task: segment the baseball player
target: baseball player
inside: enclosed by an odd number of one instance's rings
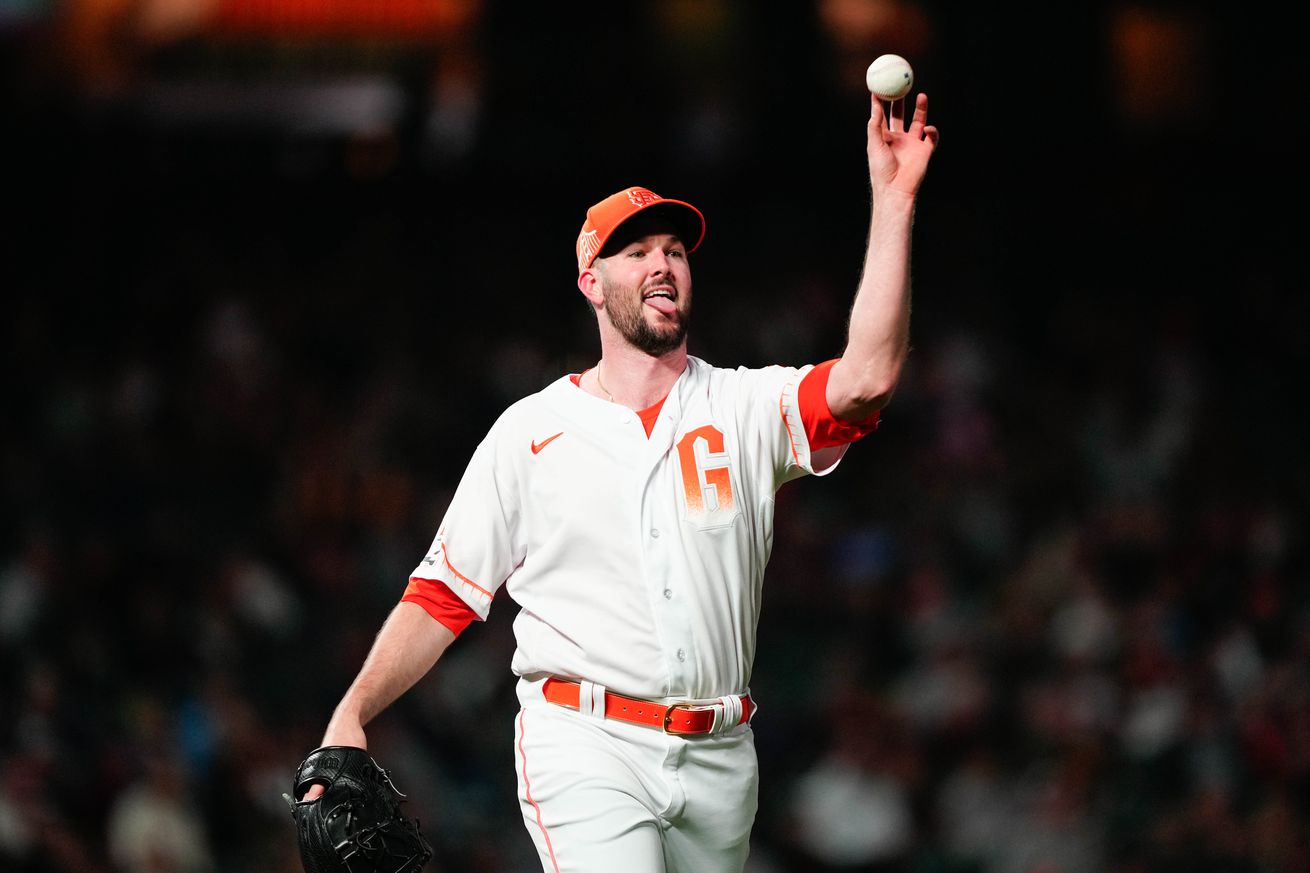
[[[548,873],[713,873],[743,869],[757,805],[757,763],[750,723],[758,705],[749,690],[764,571],[772,547],[774,492],[793,478],[831,473],[851,443],[874,430],[907,355],[910,302],[909,259],[915,198],[939,136],[927,122],[927,97],[919,94],[910,123],[895,109],[889,126],[875,97],[866,131],[872,207],[866,262],[849,321],[848,343],[841,357],[810,366],[721,369],[688,355],[686,339],[694,287],[688,258],[705,236],[705,218],[693,205],[634,186],[592,205],[577,240],[577,287],[596,312],[602,355],[594,367],[564,377],[507,408],[474,451],[432,544],[329,723],[322,744],[366,747],[364,726],[414,684],[473,620],[484,620],[501,585],[522,608],[514,621],[519,700],[513,747],[522,816]]]

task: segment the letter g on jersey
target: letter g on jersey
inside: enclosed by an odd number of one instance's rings
[[[704,425],[687,432],[677,443],[688,521],[701,528],[721,527],[731,523],[738,514],[733,491],[731,469],[731,457],[727,454],[723,432],[712,425]]]

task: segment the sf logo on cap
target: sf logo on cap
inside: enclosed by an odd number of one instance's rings
[[[662,197],[648,190],[640,188],[629,189],[627,193],[628,198],[634,206],[642,207],[663,199]]]
[[[591,262],[592,258],[599,252],[599,234],[594,230],[583,231],[578,240],[579,257],[579,268],[581,269]]]

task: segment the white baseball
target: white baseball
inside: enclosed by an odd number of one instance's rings
[[[872,62],[866,71],[866,83],[870,92],[884,100],[891,101],[903,98],[910,90],[913,84],[914,76],[910,64],[901,56],[894,54],[883,54]]]

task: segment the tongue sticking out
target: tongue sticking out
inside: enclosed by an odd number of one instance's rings
[[[676,310],[676,305],[674,301],[668,298],[660,296],[647,298],[644,302],[649,306],[666,315],[672,315]]]

